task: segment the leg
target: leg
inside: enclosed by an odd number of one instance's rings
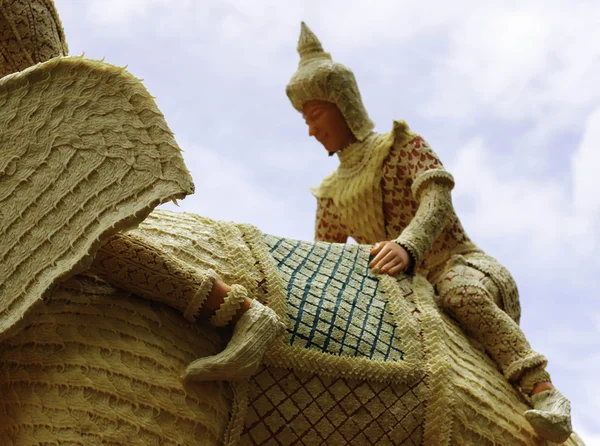
[[[186,319],[193,322],[200,316],[208,317],[210,309],[214,308],[222,289],[214,286],[218,279],[216,272],[209,269],[203,270],[191,267],[173,256],[162,251],[146,241],[128,234],[117,234],[109,239],[98,251],[91,268],[92,271],[114,285],[142,297],[165,304],[181,311]]]
[[[544,356],[533,351],[525,336],[515,321],[500,308],[501,302],[499,290],[489,276],[466,263],[459,255],[448,263],[446,270],[436,282],[440,305],[457,320],[463,329],[482,343],[488,353],[500,367],[507,379],[518,385],[525,394],[533,397],[534,410],[525,414],[539,434],[545,438],[557,442],[566,441],[571,432],[569,402],[550,384],[550,377],[545,368],[547,362]]]
[[[520,379],[526,370],[546,366],[546,360],[544,356],[534,352],[519,327],[498,305],[500,301],[496,288],[488,276],[472,267],[456,261],[435,284],[439,295],[439,302],[443,309],[453,316],[459,323],[464,330],[481,342],[488,353],[501,368],[508,381],[519,383]],[[549,376],[540,376],[540,379],[548,380]],[[532,389],[523,389],[528,395]]]
[[[185,377],[198,380],[236,380],[249,378],[258,367],[266,349],[277,335],[281,333],[283,326],[276,314],[271,309],[248,297],[246,289],[240,285],[227,286],[213,270],[201,270],[190,266],[171,255],[160,250],[147,241],[128,234],[117,234],[99,249],[91,270],[112,284],[143,297],[166,304],[180,310],[186,319],[193,322],[198,318],[209,318],[213,325],[221,327],[231,323],[235,325],[232,339],[224,351],[215,356],[194,361],[186,370]]]

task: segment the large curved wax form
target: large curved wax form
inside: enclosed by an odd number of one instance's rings
[[[133,296],[85,274],[73,278],[50,291],[44,303],[28,314],[20,332],[4,341],[0,350],[1,440],[8,445],[43,439],[60,443],[99,444],[103,441],[118,444],[217,444],[224,439],[231,443],[241,436],[239,444],[338,444],[511,445],[543,445],[522,415],[525,404],[488,358],[435,306],[433,291],[424,279],[374,277],[367,268],[368,246],[302,242],[265,235],[252,226],[218,222],[191,214],[155,211],[131,233],[199,268],[213,267],[227,282],[241,283],[288,320],[288,331],[271,347],[259,372],[247,383],[237,383],[233,388],[222,382],[182,385],[179,375],[191,360],[217,352],[220,338],[209,325],[187,323],[182,314],[168,307]],[[566,444],[581,444],[575,437]]]

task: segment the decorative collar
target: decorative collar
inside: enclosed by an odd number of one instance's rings
[[[375,145],[379,138],[377,138],[378,134],[374,132],[371,132],[364,141],[357,141],[349,145],[343,149],[336,152],[340,160],[340,164],[337,170],[338,176],[343,177],[352,176],[361,170],[368,160],[368,155],[371,151],[372,147]]]

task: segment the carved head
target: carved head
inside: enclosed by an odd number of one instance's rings
[[[295,109],[302,112],[306,103],[317,100],[335,104],[341,113],[355,138],[360,141],[364,140],[371,132],[374,126],[366,111],[353,73],[343,65],[333,61],[330,54],[324,51],[320,42],[311,30],[302,21],[301,32],[297,49],[300,56],[300,62],[297,70],[286,87],[286,92]]]
[[[323,145],[330,155],[345,148],[351,143],[356,142],[356,138],[352,132],[340,110],[334,103],[317,100],[305,102],[301,112],[309,129],[309,135],[315,138]]]

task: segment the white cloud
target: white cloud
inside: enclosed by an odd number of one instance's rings
[[[258,184],[256,173],[251,170],[234,158],[222,155],[215,150],[188,143],[184,140],[179,142],[183,148],[187,167],[191,171],[195,186],[195,193],[178,202],[178,206],[168,203],[162,206],[171,210],[196,213],[213,219],[253,224],[266,232],[284,236],[290,236],[299,229],[296,224],[297,219],[293,201],[284,201],[275,197],[266,189]],[[286,224],[282,225],[283,220]]]
[[[180,209],[190,211],[223,220],[242,221],[257,221],[269,216],[273,212],[281,211],[285,207],[283,203],[275,201],[267,192],[258,188],[251,172],[234,159],[229,159],[210,149],[194,144],[187,144],[180,141],[180,145],[184,148],[184,156],[188,167],[191,171],[195,186],[195,194],[180,202]]]
[[[579,436],[582,440],[586,446],[600,446],[600,432],[593,432],[593,433],[587,430],[583,429],[577,429],[576,427],[576,431],[577,431]]]
[[[600,367],[600,312],[593,317],[585,319],[593,323],[584,327],[570,326],[560,322],[552,324],[551,329],[546,329],[540,338],[538,343],[544,353],[550,360],[549,365],[553,380],[557,387],[572,401],[573,421],[574,428],[587,445],[600,445],[600,427],[597,422],[600,411],[600,389],[597,384],[598,374]]]
[[[548,111],[547,107],[560,105],[581,106],[597,101],[600,96],[600,86],[595,79],[600,67],[600,48],[594,44],[600,36],[597,20],[599,10],[597,2],[577,2],[566,8],[562,1],[532,1],[516,5],[506,3],[481,5],[465,14],[465,20],[450,33],[449,52],[441,57],[440,69],[434,77],[437,86],[433,100],[424,107],[427,113],[437,116],[471,117],[485,108],[487,112],[506,119],[519,119]]]
[[[578,149],[573,157],[572,173],[573,177],[573,190],[574,206],[576,215],[586,222],[595,223],[600,216],[600,107],[588,116],[583,137]],[[589,230],[597,233],[599,229],[597,225],[593,225]]]
[[[517,178],[505,176],[501,177],[497,168],[498,160],[493,158],[485,148],[483,140],[474,140],[459,151],[449,168],[456,178],[457,185],[453,193],[455,201],[460,202],[464,200],[473,203],[468,212],[463,212],[463,218],[477,237],[494,238],[508,238],[530,233],[534,236],[533,242],[543,248],[551,241],[553,245],[559,239],[561,228],[565,222],[564,215],[558,211],[565,202],[563,190],[560,184],[544,179]]]
[[[527,176],[527,172],[519,164],[520,159],[518,153],[513,157],[507,157],[500,154],[494,156],[482,138],[473,140],[461,149],[448,168],[457,177],[457,186],[454,192],[455,201],[473,203],[468,211],[462,213],[463,219],[476,238],[499,239],[523,238],[527,246],[521,247],[530,254],[522,259],[523,263],[533,260],[548,271],[560,270],[562,274],[570,275],[575,272],[598,271],[597,250],[600,245],[600,176],[597,172],[600,165],[600,108],[587,119],[583,138],[573,154],[571,168],[563,176]],[[502,172],[502,163],[512,174]]]
[[[156,5],[162,6],[167,4],[168,0],[93,0],[88,3],[89,14],[94,21],[105,24],[116,24],[120,26],[132,21],[138,20],[147,13],[149,9]]]

